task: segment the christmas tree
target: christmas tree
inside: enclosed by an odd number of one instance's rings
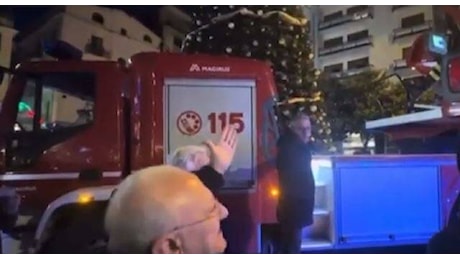
[[[193,11],[194,31],[187,38],[184,45],[184,51],[188,53],[203,53],[219,55],[226,55],[250,58],[266,61],[271,65],[278,90],[278,100],[283,104],[287,104],[288,100],[301,97],[303,101],[300,107],[310,115],[313,126],[313,139],[319,143],[329,143],[331,131],[325,112],[324,99],[317,82],[320,72],[314,68],[313,61],[314,57],[309,39],[309,26],[302,6],[199,6]],[[285,116],[292,115],[292,108],[299,109],[299,105],[283,105],[282,109]]]

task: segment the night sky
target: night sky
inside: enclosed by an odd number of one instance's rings
[[[15,28],[20,31],[26,28],[30,24],[39,18],[53,7],[47,6],[11,6],[9,7],[0,7],[4,11],[8,9],[13,13],[15,20]],[[106,7],[114,8],[122,10],[135,17],[142,23],[149,28],[158,34],[159,27],[157,26],[158,16],[158,11],[161,6],[103,6]],[[185,12],[189,8],[186,6],[180,6]]]

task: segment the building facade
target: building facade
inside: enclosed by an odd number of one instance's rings
[[[180,52],[182,43],[186,36],[190,31],[192,23],[192,19],[189,15],[178,8],[173,6],[166,6],[161,9],[159,15],[159,23],[161,24],[162,36],[162,50],[172,52]]]
[[[13,39],[17,32],[14,28],[14,24],[12,16],[11,16],[6,13],[0,15],[0,66],[2,67],[9,68],[11,64],[11,61],[13,49]],[[9,75],[5,74],[2,81],[0,83],[0,103],[3,98],[7,88],[9,81]]]
[[[132,55],[139,52],[154,51],[158,51],[160,47],[161,39],[138,21],[124,12],[119,10],[95,6],[66,6],[55,8],[42,18],[42,20],[35,23],[37,25],[19,34],[16,41],[15,60],[17,62],[33,58],[44,58],[43,47],[44,43],[59,40],[69,43],[83,52],[83,59],[90,60],[117,60],[121,58],[125,60],[129,59]]]
[[[314,38],[316,58],[315,63],[317,67],[329,73],[339,76],[353,75],[367,69],[385,69],[397,73],[403,78],[410,78],[420,76],[417,72],[407,67],[404,57],[418,35],[433,28],[434,7],[430,6],[315,6],[310,8],[312,24],[312,34]]]

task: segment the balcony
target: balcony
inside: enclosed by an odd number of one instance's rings
[[[342,43],[343,44],[327,48],[320,48],[319,52],[319,56],[324,56],[344,51],[364,46],[371,45],[372,45],[372,36],[369,36],[355,41]]]
[[[357,68],[347,69],[349,70],[337,72],[333,72],[327,73],[331,76],[330,77],[338,78],[342,78],[354,76],[360,73],[366,72],[372,70],[373,66],[372,65],[368,65],[368,66]]]
[[[373,9],[371,5],[367,10],[359,12],[352,14],[345,15],[329,21],[324,21],[320,22],[319,26],[319,30],[322,30],[330,28],[336,26],[356,21],[362,20],[368,18],[372,18],[373,16]]]
[[[397,59],[393,61],[393,62],[389,67],[390,71],[394,72],[392,73],[397,73],[401,78],[406,79],[417,77],[421,76],[420,75],[420,73],[416,71],[416,70],[409,67],[408,66],[405,60],[406,59]]]
[[[425,31],[430,30],[433,28],[433,21],[427,21],[421,24],[406,28],[400,28],[394,29],[392,35],[393,41],[399,38],[405,37],[411,35],[417,34]]]
[[[397,11],[395,10],[401,9],[406,7],[410,7],[410,5],[396,5],[391,7],[392,12]]]
[[[391,69],[396,70],[408,68],[407,64],[405,59],[397,59],[395,60],[394,60],[392,65],[390,65]]]
[[[88,42],[85,46],[84,50],[87,54],[88,53],[101,57],[103,57],[109,59],[111,58],[111,54],[109,51],[105,50],[105,48],[101,46],[93,44],[90,42]]]

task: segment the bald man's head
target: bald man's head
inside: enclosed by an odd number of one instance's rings
[[[177,237],[166,238],[176,243],[184,244],[185,236],[181,238],[174,232],[177,228],[203,217],[207,209],[215,204],[215,200],[212,194],[201,182],[196,176],[178,168],[170,166],[157,166],[144,169],[131,175],[120,184],[114,196],[111,200],[106,215],[106,227],[109,237],[109,250],[114,253],[146,253],[153,250],[156,243],[168,235],[176,235]],[[160,252],[167,251],[167,248],[157,248]]]

